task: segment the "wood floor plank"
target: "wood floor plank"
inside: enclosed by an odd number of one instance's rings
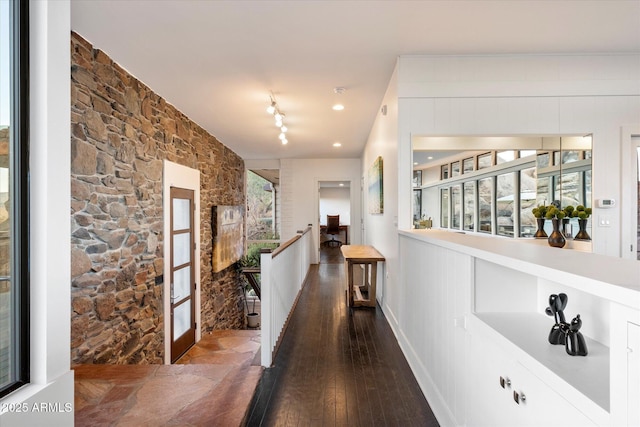
[[[380,308],[350,308],[346,306],[344,264],[338,248],[323,248],[321,255],[321,264],[312,267],[286,331],[272,367],[266,370],[256,390],[245,424],[249,426],[370,426],[401,425],[439,426],[416,381]]]

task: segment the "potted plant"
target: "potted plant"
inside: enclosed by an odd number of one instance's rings
[[[574,217],[578,218],[579,227],[579,231],[576,235],[574,240],[591,240],[591,239],[586,230],[587,221],[590,216],[592,212],[592,208],[586,208],[582,205],[578,205],[572,215]]]
[[[540,205],[532,209],[533,214],[536,219],[538,229],[534,235],[534,238],[546,238],[548,237],[544,229],[545,217],[548,206]]]
[[[566,215],[564,211],[552,205],[548,207],[544,218],[552,220],[553,227],[553,231],[548,238],[548,242],[550,246],[555,247],[562,248],[566,244],[566,240],[563,234],[560,232],[559,227],[561,221]]]
[[[241,286],[241,290],[246,312],[247,326],[250,328],[256,328],[259,326],[260,316],[255,310],[256,302],[259,298],[258,292],[260,288],[259,283],[260,254],[259,250],[250,252],[240,259],[238,263],[239,269],[243,279]],[[251,309],[250,310],[248,298],[252,299]]]

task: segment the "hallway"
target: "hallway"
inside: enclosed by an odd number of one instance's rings
[[[322,249],[320,265],[312,265],[308,278],[274,361],[274,366],[264,371],[249,410],[246,426],[328,426],[339,425],[372,426],[394,425],[437,426],[437,422],[414,377],[380,308],[372,309],[347,309],[345,301],[343,264],[339,248]]]

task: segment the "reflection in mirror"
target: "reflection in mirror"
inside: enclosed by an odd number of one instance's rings
[[[535,206],[555,203],[563,208],[569,205],[591,207],[591,136],[537,137],[413,137],[413,152],[414,170],[421,173],[422,185],[413,189],[421,195],[414,194],[413,203],[414,221],[423,218],[434,218],[434,227],[485,233],[511,237],[533,237],[538,225],[532,211]],[[570,220],[573,233],[578,230],[577,217]],[[549,220],[547,226],[551,233],[551,225]]]

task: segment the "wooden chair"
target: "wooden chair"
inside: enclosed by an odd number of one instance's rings
[[[337,246],[341,246],[343,243],[340,241],[335,239],[335,236],[340,234],[339,220],[340,216],[338,215],[327,215],[327,220],[326,235],[332,235],[332,239],[324,242],[328,247],[334,244]]]

